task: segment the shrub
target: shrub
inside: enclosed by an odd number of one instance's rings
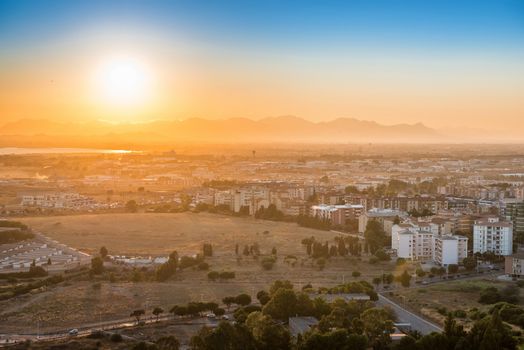
[[[209,268],[209,264],[205,262],[202,262],[198,264],[198,270],[208,270]]]
[[[207,275],[208,279],[213,281],[217,280],[220,276],[220,273],[216,271],[210,271]]]
[[[115,333],[111,335],[110,340],[113,342],[121,342],[123,339],[121,335],[117,333]]]
[[[273,267],[275,263],[275,258],[273,257],[264,257],[261,262],[261,266],[262,266],[264,270],[271,270]]]

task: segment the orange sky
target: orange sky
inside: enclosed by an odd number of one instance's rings
[[[510,49],[488,50],[484,47],[466,47],[455,41],[443,50],[441,46],[424,41],[407,45],[400,40],[397,45],[387,41],[380,43],[368,32],[368,42],[346,43],[346,39],[336,37],[326,45],[324,37],[314,39],[302,34],[292,40],[279,40],[277,32],[265,37],[270,27],[262,27],[262,34],[252,29],[251,37],[228,39],[240,30],[201,37],[183,27],[171,28],[169,34],[150,23],[114,26],[98,19],[91,24],[50,33],[45,41],[36,36],[30,41],[15,36],[9,37],[9,49],[0,54],[0,122],[29,118],[44,118],[58,120],[102,119],[117,122],[137,122],[160,119],[247,117],[257,119],[270,116],[293,115],[316,121],[348,117],[388,124],[421,122],[434,128],[461,127],[508,129],[524,128],[524,54],[519,50]],[[116,105],[98,95],[108,87],[101,83],[92,83],[99,65],[115,55],[124,55],[140,61],[147,69],[147,98],[138,98],[128,105]],[[403,36],[409,36],[412,28],[404,28]],[[446,39],[452,41],[454,33],[448,33]],[[430,28],[437,33],[442,28]],[[319,27],[305,28],[316,31]],[[21,10],[18,16],[25,16]]]

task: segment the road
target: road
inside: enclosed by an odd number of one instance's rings
[[[31,333],[27,334],[0,334],[0,347],[7,344],[11,344],[28,340],[35,341],[64,339],[65,338],[70,338],[68,330],[57,331],[59,332],[37,334]],[[77,337],[86,336],[96,331],[113,331],[138,326],[135,320],[130,318],[124,319],[111,321],[92,324],[77,328],[78,332]],[[164,322],[169,321],[173,324],[186,325],[198,325],[212,327],[216,327],[219,321],[214,319],[209,319],[205,317],[182,318],[174,319],[169,315],[165,315],[158,318],[154,317],[148,317],[142,318],[141,323],[144,324],[154,324],[158,322]],[[231,318],[232,318],[232,315],[227,315]]]
[[[411,324],[411,329],[419,331],[423,336],[432,332],[440,332],[443,330],[439,326],[431,322],[426,320],[419,316],[405,309],[396,303],[392,301],[383,295],[379,294],[379,299],[377,302],[378,305],[383,307],[388,306],[392,308],[395,312],[398,318],[398,323],[407,323]]]

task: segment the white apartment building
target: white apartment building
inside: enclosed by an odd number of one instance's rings
[[[77,193],[63,192],[41,191],[43,192],[25,193],[21,195],[21,205],[28,207],[50,208],[57,209],[74,209],[90,207],[95,205],[96,203],[93,199],[79,194]]]
[[[435,233],[432,226],[424,222],[408,222],[410,221],[392,226],[391,235],[391,243],[392,249],[396,251],[399,258],[414,260],[423,260],[421,261],[432,260],[441,265],[446,266],[450,264],[459,264],[468,254],[467,248],[468,238],[463,236],[453,235],[440,235]]]
[[[410,230],[403,230],[398,233],[397,252],[397,256],[401,258],[413,260],[431,260],[433,255],[432,248],[432,240],[433,234],[430,232],[426,232],[420,231],[414,232]]]
[[[444,236],[433,235],[433,254],[432,258],[434,262],[438,264],[443,266],[447,266],[451,264],[459,264],[463,259],[467,257],[467,248],[468,238],[463,236],[455,235],[442,235]]]
[[[498,217],[489,217],[481,220],[476,220],[473,226],[473,252],[478,253],[491,252],[497,255],[507,256],[512,254],[513,244],[513,226],[511,222],[504,221],[500,221]]]

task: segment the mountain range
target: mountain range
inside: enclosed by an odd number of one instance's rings
[[[24,119],[0,125],[0,146],[35,146],[38,142],[47,147],[69,147],[120,146],[160,146],[187,142],[210,143],[347,143],[370,142],[435,142],[443,137],[438,132],[420,123],[410,124],[383,125],[372,121],[365,121],[352,118],[341,118],[324,122],[313,122],[294,116],[282,116],[255,120],[244,118],[237,118],[214,120],[193,118],[177,121],[154,121],[146,123],[126,123],[114,124],[102,121],[76,122],[60,122],[43,119]]]
[[[367,121],[350,118],[340,118],[329,121],[315,122],[293,116],[280,116],[254,120],[246,118],[212,119],[192,118],[181,120],[161,120],[142,123],[122,123],[116,124],[99,120],[82,122],[70,121],[63,122],[46,119],[22,119],[0,125],[0,147],[79,147],[141,149],[164,148],[183,143],[213,144],[256,143],[321,143],[325,144],[344,143],[501,143],[522,143],[524,138],[518,130],[514,132],[461,128],[436,130],[428,127],[421,123],[385,125],[372,121]]]

